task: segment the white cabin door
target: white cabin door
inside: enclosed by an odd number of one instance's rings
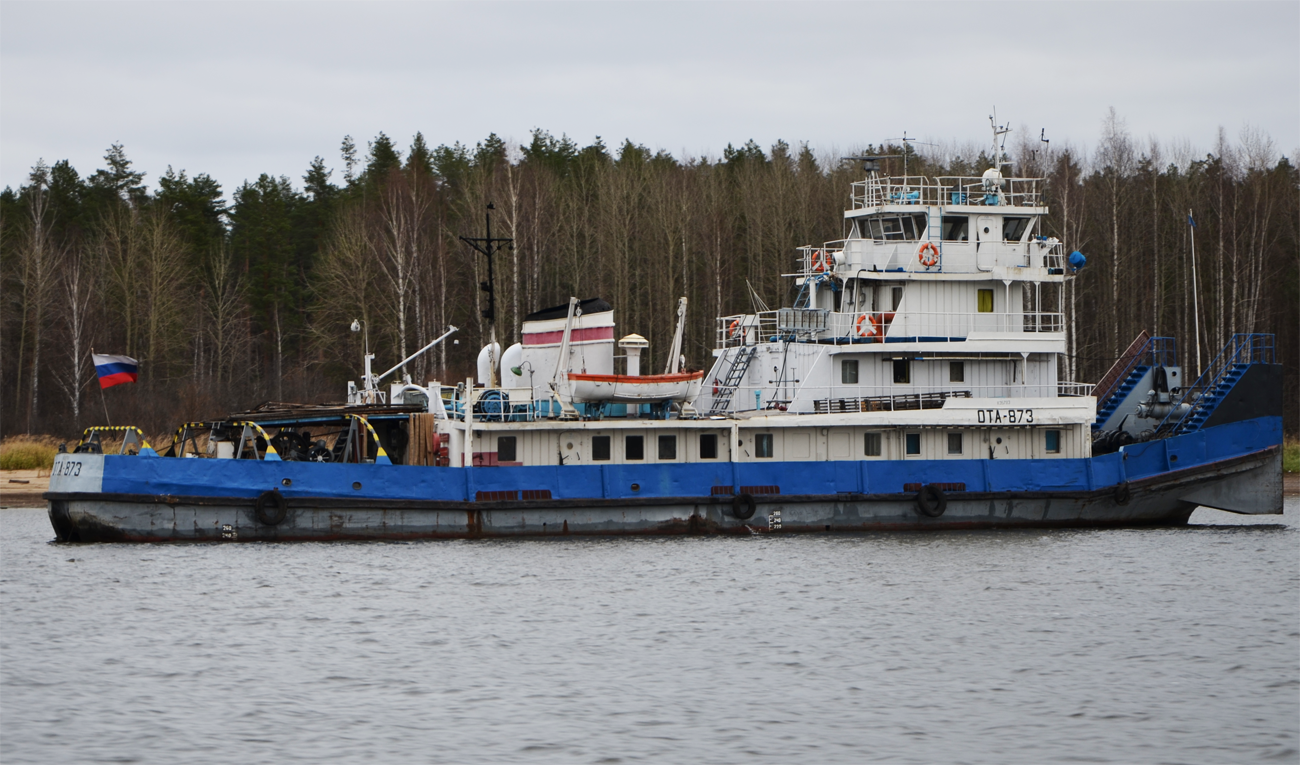
[[[1002,241],[1001,216],[982,215],[977,217],[975,236],[977,243],[977,268],[981,270],[990,270],[995,266],[997,247]]]
[[[586,445],[583,432],[561,432],[558,442],[560,463],[566,465],[585,464],[587,460],[583,457]]]

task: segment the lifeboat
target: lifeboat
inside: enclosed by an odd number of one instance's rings
[[[588,403],[610,402],[635,404],[668,401],[692,403],[701,391],[704,371],[694,371],[670,374],[652,375],[614,375],[567,373],[573,401]]]

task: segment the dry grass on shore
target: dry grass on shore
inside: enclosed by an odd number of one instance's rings
[[[1288,473],[1300,473],[1300,440],[1294,439],[1285,439],[1284,443],[1283,466],[1284,471]]]
[[[62,440],[51,436],[36,436],[20,435],[7,438],[0,442],[0,470],[51,470],[58,447]]]

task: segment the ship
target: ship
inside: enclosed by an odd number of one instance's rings
[[[840,240],[799,247],[792,262],[793,304],[772,310],[755,298],[752,311],[717,317],[709,369],[686,370],[682,346],[688,301],[678,302],[676,329],[662,374],[641,374],[641,355],[650,343],[635,333],[616,339],[615,307],[600,298],[578,299],[525,316],[519,342],[502,351],[494,339],[479,354],[477,376],[453,383],[384,382],[402,365],[446,339],[455,328],[381,375],[367,347],[360,383],[349,383],[346,403],[327,405],[270,404],[217,421],[185,423],[160,454],[135,427],[90,427],[72,450],[57,455],[46,500],[57,540],[64,542],[184,542],[375,540],[699,534],[773,534],[1184,525],[1199,506],[1243,514],[1282,513],[1282,374],[1271,334],[1236,334],[1207,366],[1185,371],[1174,339],[1140,334],[1096,384],[1060,379],[1070,329],[1064,294],[1088,259],[1044,231],[1044,179],[1014,176],[996,125],[992,166],[975,178],[882,173],[880,156],[861,157],[864,179],[852,184]]]

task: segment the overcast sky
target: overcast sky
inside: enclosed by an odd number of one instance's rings
[[[36,160],[69,159],[84,176],[98,169],[108,144],[119,140],[152,189],[167,166],[215,176],[227,193],[262,172],[290,176],[298,186],[311,158],[322,155],[341,181],[340,142],[349,133],[361,148],[381,130],[405,148],[417,130],[433,145],[458,141],[472,146],[491,132],[522,143],[536,126],[588,145],[598,134],[613,148],[625,138],[681,156],[719,155],[727,144],[807,141],[818,152],[842,151],[906,134],[930,141],[987,143],[989,113],[1036,136],[1043,127],[1055,145],[1093,146],[1112,105],[1135,137],[1210,149],[1221,125],[1234,140],[1246,124],[1263,130],[1288,157],[1300,148],[1300,2],[780,3],[509,3],[236,3],[18,2],[0,1],[0,185],[19,186]]]

